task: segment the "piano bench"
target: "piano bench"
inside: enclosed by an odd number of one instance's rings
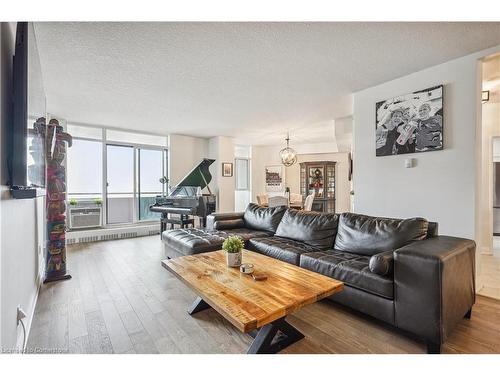
[[[189,225],[194,228],[194,218],[189,218],[189,216],[181,215],[181,217],[179,218],[166,218],[162,219],[162,223],[164,224],[165,231],[166,229],[168,224],[170,224],[170,229],[174,229],[174,225],[180,225],[180,228],[185,229],[183,228],[188,228]]]

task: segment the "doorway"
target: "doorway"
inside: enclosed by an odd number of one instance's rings
[[[107,224],[128,224],[159,219],[159,213],[150,212],[149,206],[155,203],[156,196],[166,194],[166,185],[160,181],[167,173],[167,150],[159,147],[136,145],[106,144],[106,212]]]
[[[483,135],[482,180],[487,189],[483,190],[481,207],[484,217],[484,222],[488,224],[483,235],[483,242],[488,245],[479,249],[481,258],[481,275],[482,287],[478,290],[478,294],[494,298],[500,299],[500,55],[485,58],[482,63],[482,131]]]

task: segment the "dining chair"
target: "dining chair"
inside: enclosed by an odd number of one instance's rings
[[[289,204],[287,197],[281,196],[273,196],[268,198],[268,205],[269,207],[288,206]]]
[[[313,193],[307,196],[304,203],[304,207],[303,210],[306,211],[311,211],[312,209],[313,202],[314,200],[315,194],[313,191]]]
[[[257,197],[257,203],[261,206],[269,205],[268,204],[268,198],[267,194],[258,194]]]

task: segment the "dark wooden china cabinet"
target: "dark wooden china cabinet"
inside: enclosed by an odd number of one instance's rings
[[[300,191],[304,199],[306,197],[314,192],[315,196],[312,208],[313,211],[324,212],[335,212],[335,168],[336,162],[328,161],[317,161],[315,162],[306,162],[300,163]]]

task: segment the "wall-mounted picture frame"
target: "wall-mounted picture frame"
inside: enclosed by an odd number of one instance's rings
[[[383,156],[443,150],[443,85],[439,85],[382,101],[376,103],[376,156]]]
[[[265,188],[266,192],[281,192],[285,190],[285,177],[284,175],[285,171],[283,165],[274,165],[270,166],[265,166]]]
[[[223,162],[222,165],[222,176],[225,177],[232,177],[233,175],[233,163],[227,163]]]

